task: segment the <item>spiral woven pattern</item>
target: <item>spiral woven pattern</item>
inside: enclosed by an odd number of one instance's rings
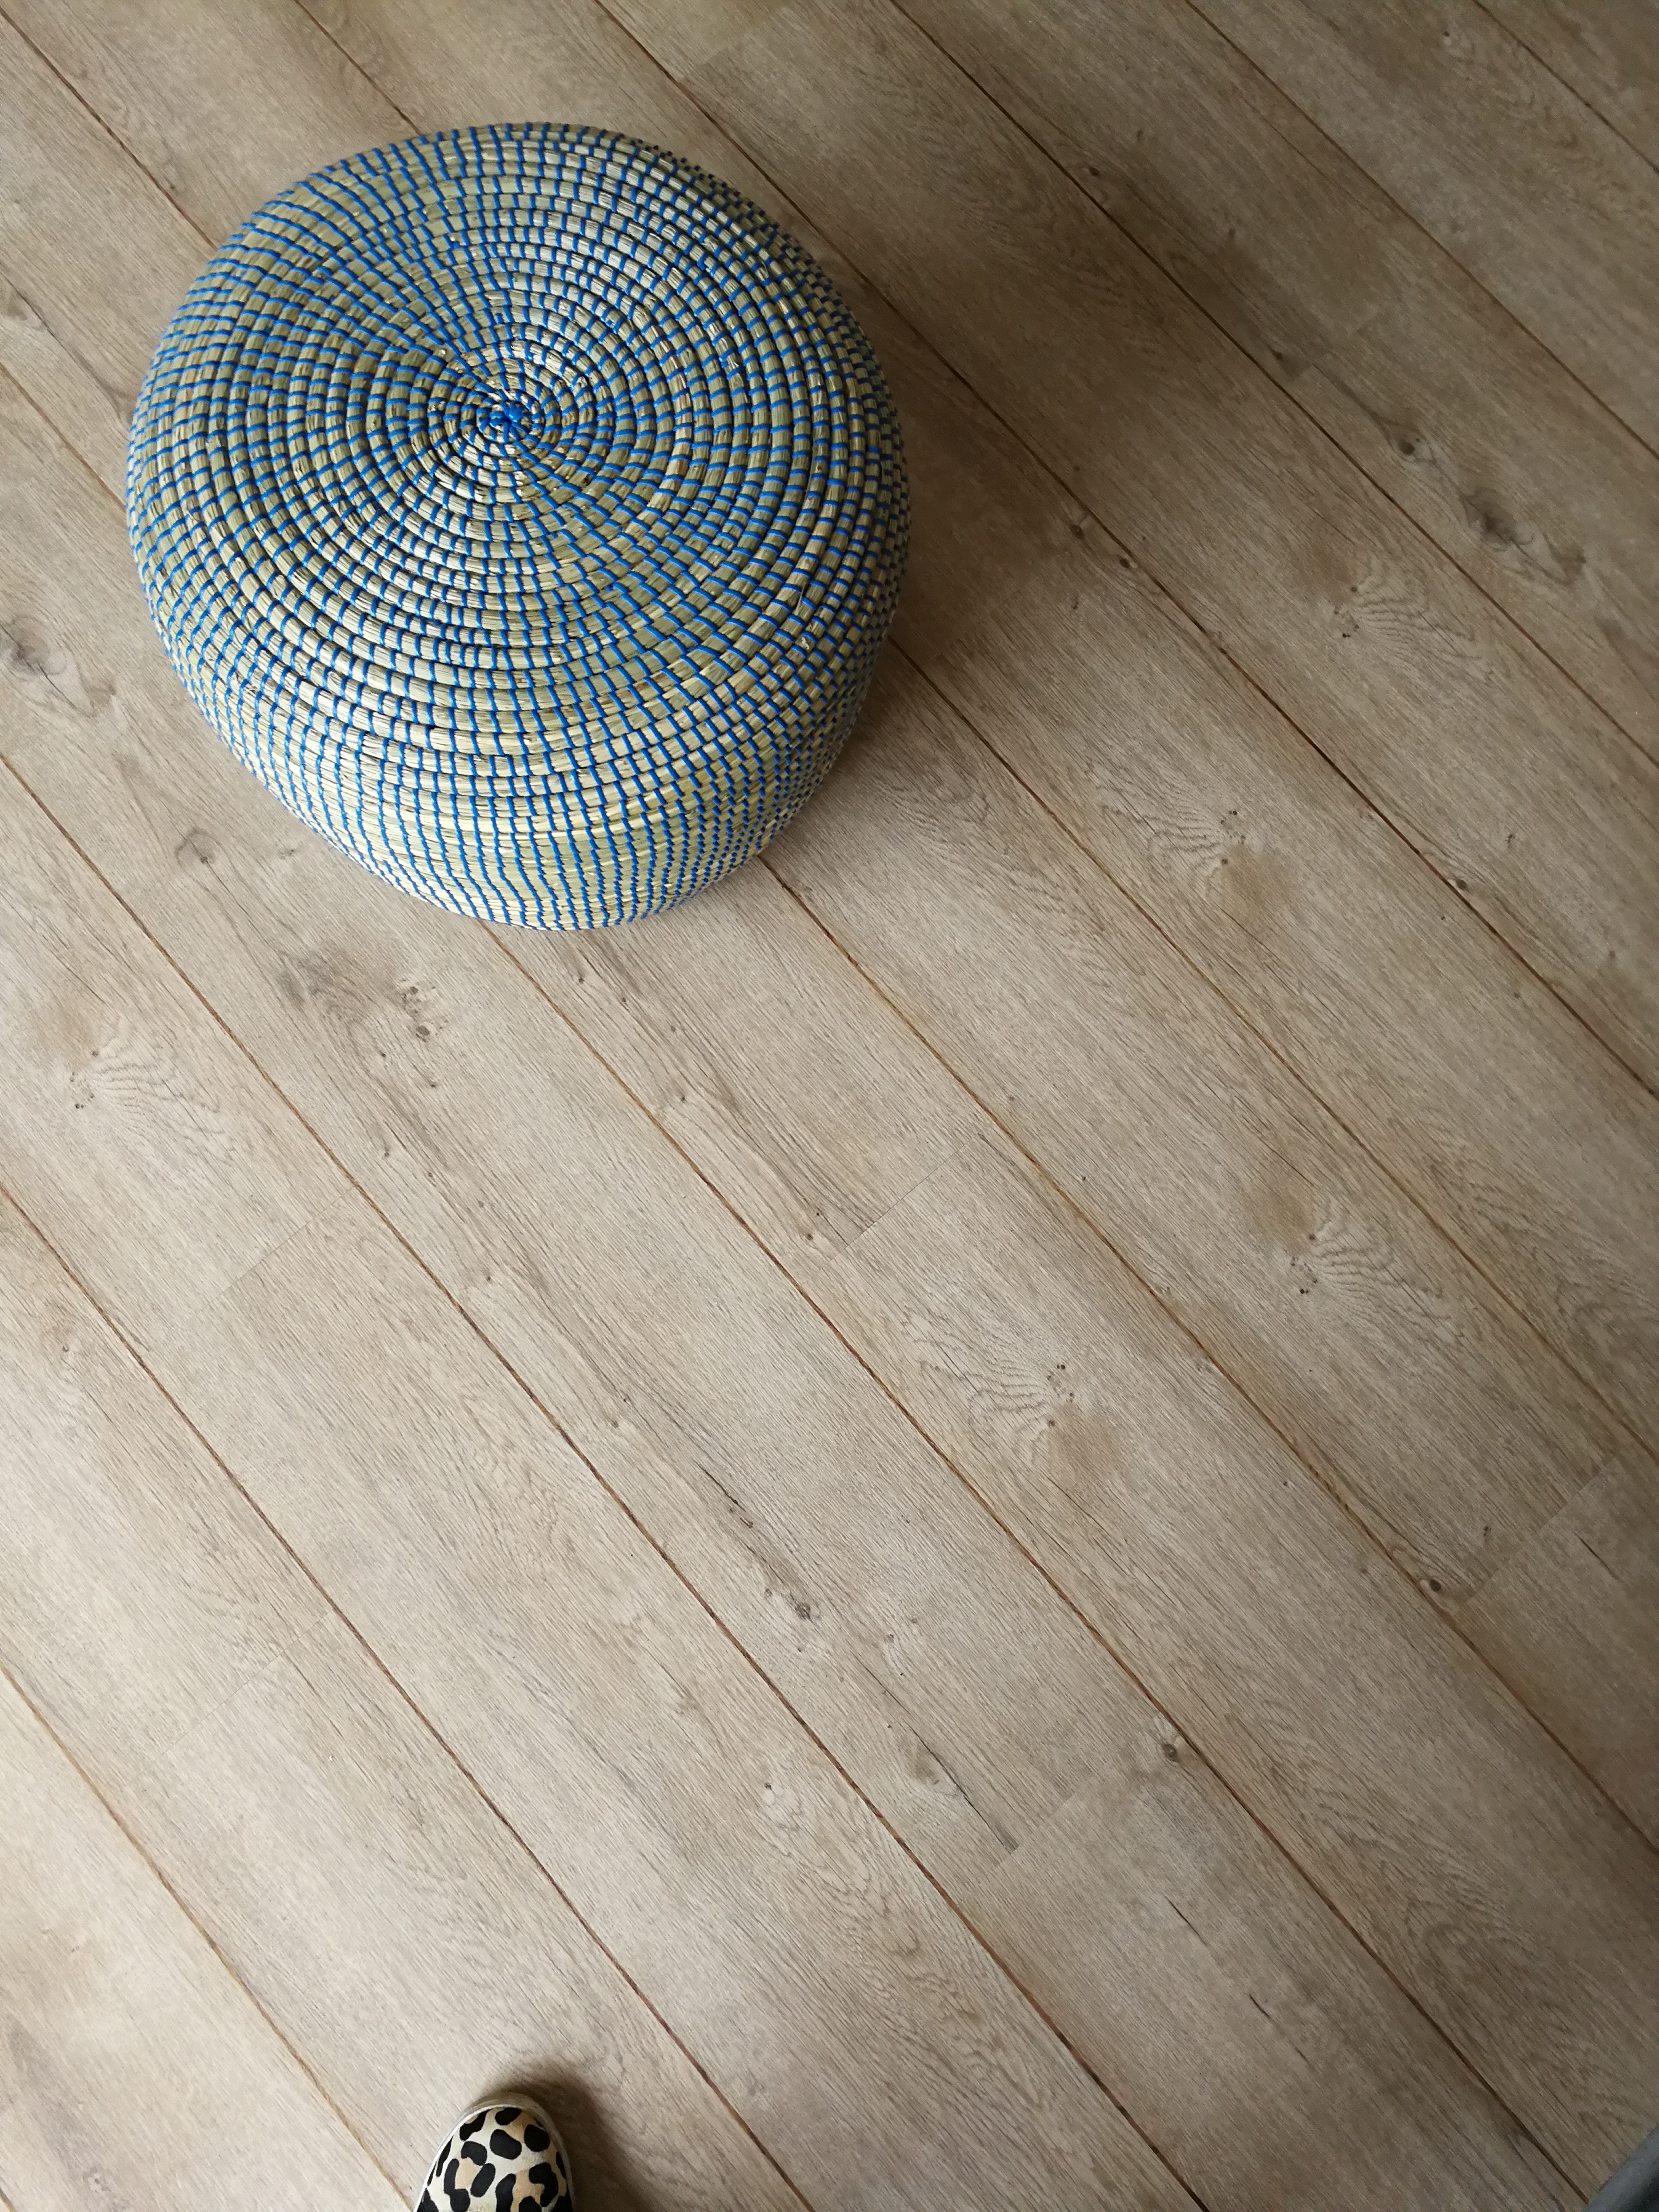
[[[672,903],[750,857],[803,804],[854,721],[896,599],[906,549],[907,501],[897,419],[869,343],[818,264],[757,206],[673,155],[586,128],[523,125],[446,132],[350,157],[288,189],[244,224],[195,282],[166,332],[140,394],[128,456],[129,529],[149,605],[170,658],[202,710],[257,776],[302,818],[376,873],[441,905],[509,923],[593,927]]]

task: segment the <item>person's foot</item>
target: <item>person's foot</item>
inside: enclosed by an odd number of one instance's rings
[[[548,2115],[533,2101],[510,2096],[474,2110],[459,2122],[435,2158],[415,2212],[546,2212],[546,2208],[570,2208],[574,2202],[567,2156],[558,2132]]]

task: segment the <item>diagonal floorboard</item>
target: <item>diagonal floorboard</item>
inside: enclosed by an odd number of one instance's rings
[[[1659,767],[1601,715],[1159,269],[887,0],[763,10],[755,29],[714,50],[684,80],[696,99],[961,374],[1469,903],[1650,1085],[1659,1077]],[[665,15],[681,39],[697,9],[627,0],[626,19],[647,40]],[[799,127],[800,87],[812,88],[812,128]],[[711,0],[714,41],[726,13]]]
[[[0,1169],[48,1239],[5,1217],[15,1348],[0,1379],[0,1440],[31,1477],[0,1538],[5,1664],[265,2015],[254,2070],[303,2067],[401,2191],[455,2104],[509,2073],[544,2073],[568,2115],[591,2202],[904,2203],[1567,2205],[1645,2132],[1659,2087],[1658,1704],[1659,1288],[1650,953],[1651,765],[1585,694],[1642,734],[1647,461],[1548,353],[1194,12],[1127,9],[1073,74],[1057,66],[1052,0],[1021,41],[974,3],[884,7],[629,0],[465,17],[447,1],[15,3],[1,35],[0,590],[6,1096]],[[767,860],[676,914],[594,939],[490,933],[400,901],[298,830],[201,730],[146,627],[118,525],[125,414],[161,320],[216,240],[288,176],[410,128],[532,112],[580,115],[681,147],[770,203],[823,253],[877,341],[906,416],[918,535],[897,639],[844,767]],[[1329,255],[1391,246],[1387,301],[1321,300],[1312,246],[1267,295],[1196,282],[1160,224],[1200,167],[1113,211],[1165,266],[1155,272],[1065,179],[1089,71],[1156,120],[1205,87],[1274,235],[1264,112],[1346,184]],[[1500,492],[1588,549],[1579,570],[1529,574],[1368,444],[1415,347],[1439,365],[1426,409],[1457,481],[1517,390],[1534,410]],[[1159,464],[1102,474],[1086,337],[1100,280],[1156,374],[1230,393],[1239,434],[1203,481],[1191,412],[1127,418]],[[968,182],[1027,319],[994,328],[914,259],[930,206],[948,262],[968,217],[923,189],[918,150]],[[1259,311],[1372,330],[1369,430],[1252,343]],[[1356,550],[1367,589],[1333,631],[1297,545],[1321,535]],[[89,1845],[81,1893],[139,1954],[153,1940]],[[159,2136],[116,2143],[134,2203],[160,2187]],[[21,2212],[50,2212],[66,2185],[0,2167]],[[1506,365],[1483,407],[1466,358],[1481,343]]]
[[[1659,378],[1654,368],[1659,314],[1651,275],[1659,245],[1659,173],[1500,23],[1479,0],[1439,0],[1429,34],[1411,0],[1200,0],[1202,9],[1650,446],[1659,447]],[[1646,28],[1649,73],[1654,39],[1650,15]],[[1588,20],[1603,10],[1589,5],[1577,12]]]
[[[1650,753],[1659,757],[1659,623],[1649,583],[1659,516],[1659,460],[1186,0],[1138,0],[1103,11],[1060,0],[1012,13],[986,0],[902,0],[915,20],[1402,508]]]
[[[618,2205],[787,2205],[798,2201],[514,1838],[119,1342],[9,1201],[0,1205],[0,1294],[5,1316],[0,1425],[8,1456],[54,1479],[18,1498],[0,1563],[5,1620],[2,1658],[142,1846],[377,2161],[411,2198],[453,2115],[457,2083],[505,2082],[558,2064],[582,2169]],[[85,2085],[89,2118],[117,2083]],[[246,2154],[282,2160],[281,2136]],[[132,2201],[146,2201],[149,2176],[140,2171]]]
[[[1599,0],[1595,8],[1582,8],[1571,0],[1486,0],[1486,8],[1534,55],[1651,163],[1659,167],[1659,52],[1646,0]]]
[[[790,2178],[809,2196],[841,2203],[994,2203],[1000,2160],[1016,2155],[1046,2202],[1174,2212],[1186,2195],[655,1547],[338,1170],[9,776],[0,798],[20,896],[5,939],[6,1033],[21,1079],[8,1106],[0,1166],[20,1201],[224,1463]],[[153,1164],[176,1152],[193,1163],[189,1220],[173,1219]],[[128,1245],[111,1188],[128,1162],[137,1172],[145,1235]],[[974,1840],[980,1817],[939,1782],[940,1824]],[[176,1266],[168,1243],[193,1229],[216,1255],[208,1269]]]
[[[392,2212],[401,2199],[109,1815],[11,1683],[0,1678],[0,1838],[7,1874],[0,1892],[0,1956],[5,1960],[6,2034],[0,2046],[0,2177],[21,2212],[72,2203],[160,2202],[159,2185],[181,2212],[210,2212],[231,2200],[305,2212],[325,2202],[346,2212]]]

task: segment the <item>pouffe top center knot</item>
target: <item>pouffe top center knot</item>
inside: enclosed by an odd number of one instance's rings
[[[508,125],[445,132],[352,156],[289,188],[249,219],[204,268],[167,327],[139,396],[128,453],[128,527],[148,604],[170,659],[205,716],[265,786],[334,844],[401,889],[447,908],[511,924],[592,927],[672,904],[753,855],[811,795],[853,726],[892,612],[904,562],[908,513],[898,422],[872,349],[820,266],[757,205],[687,161],[629,139],[575,126]]]

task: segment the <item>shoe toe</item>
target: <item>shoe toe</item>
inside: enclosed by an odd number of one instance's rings
[[[434,2160],[416,2212],[550,2212],[550,2207],[569,2208],[573,2202],[568,2159],[556,2125],[544,2110],[532,2100],[508,2095],[472,2110],[456,2125]]]

